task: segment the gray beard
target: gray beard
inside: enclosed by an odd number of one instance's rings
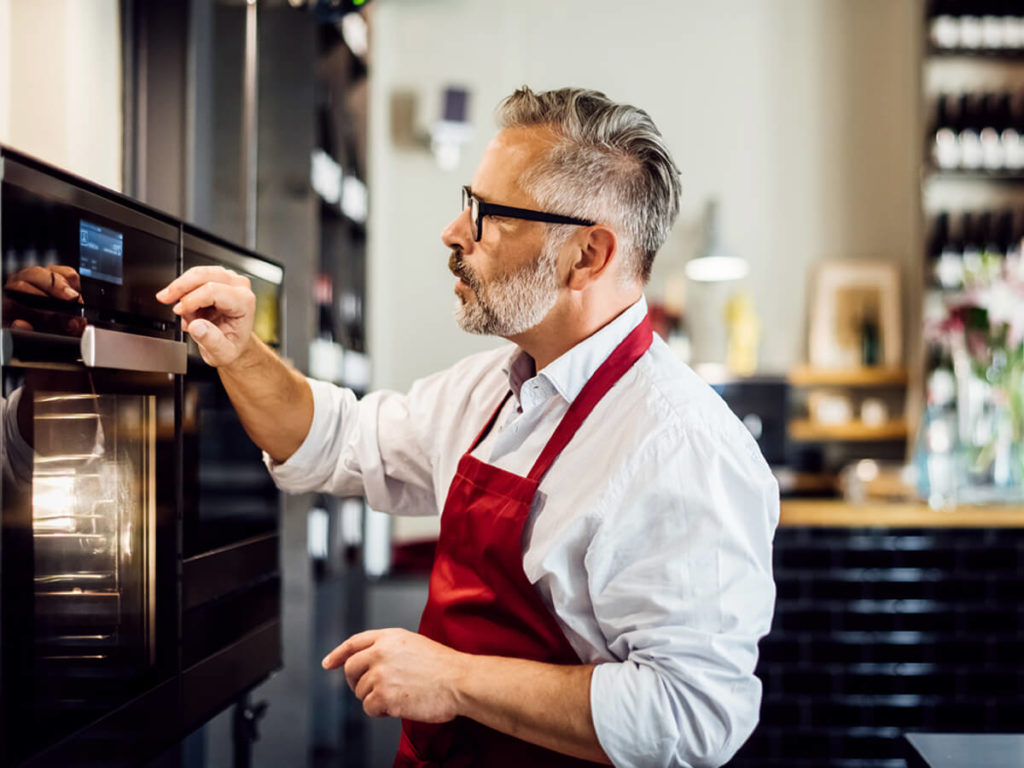
[[[457,296],[455,300],[455,320],[463,330],[475,334],[508,337],[520,334],[538,325],[553,307],[558,297],[558,288],[556,270],[558,245],[548,242],[534,263],[484,285],[463,264],[460,273],[474,293],[477,301],[465,302]]]

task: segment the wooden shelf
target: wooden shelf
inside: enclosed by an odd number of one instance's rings
[[[799,366],[790,372],[788,379],[792,386],[835,386],[858,387],[901,385],[906,384],[908,377],[907,369],[903,367],[887,367],[883,366],[848,368],[819,368],[808,366]]]
[[[985,48],[941,48],[934,46],[929,46],[926,51],[926,56],[935,59],[983,59],[998,60],[1006,62],[1024,62],[1024,49],[1018,48],[1003,49]]]
[[[980,169],[932,169],[927,172],[926,178],[930,180],[976,182],[994,182],[1009,185],[1017,185],[1024,184],[1024,173],[1012,170],[995,170],[991,171]]]
[[[878,426],[869,426],[857,421],[833,425],[818,423],[808,419],[796,419],[789,423],[789,438],[795,441],[802,442],[835,441],[856,442],[895,440],[905,439],[909,433],[906,421],[901,419],[893,420]]]

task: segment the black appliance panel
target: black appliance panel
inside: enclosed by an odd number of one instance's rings
[[[184,386],[183,418],[185,511],[183,540],[185,558],[237,545],[250,539],[278,533],[280,496],[262,461],[262,454],[246,433],[215,370],[202,361],[195,343],[189,340],[188,370]],[[248,277],[257,299],[255,332],[268,345],[277,346],[281,335],[279,318],[283,273],[280,267],[258,256],[187,229],[183,237],[183,271],[199,266],[222,266]],[[270,571],[277,571],[276,559],[266,564]],[[185,590],[190,590],[187,568]]]
[[[2,162],[2,219],[0,223],[4,302],[4,327],[19,319],[37,331],[63,335],[80,335],[85,321],[98,327],[174,339],[177,333],[177,319],[170,308],[157,302],[154,295],[178,275],[179,227],[103,196],[100,192],[74,186],[4,156]],[[67,301],[11,289],[21,269],[60,265],[78,274],[82,296]]]
[[[773,466],[785,464],[787,455],[788,383],[783,379],[758,378],[717,383],[712,386],[753,435],[766,461]]]

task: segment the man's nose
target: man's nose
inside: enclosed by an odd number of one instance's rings
[[[444,244],[449,248],[459,247],[464,253],[471,251],[475,244],[472,235],[471,215],[468,206],[442,230],[441,237]]]

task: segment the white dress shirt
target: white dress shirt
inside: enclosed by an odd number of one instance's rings
[[[596,663],[590,694],[594,724],[600,744],[616,766],[716,766],[728,760],[751,733],[758,719],[762,685],[754,675],[758,639],[769,631],[776,596],[771,568],[772,537],[778,520],[778,488],[752,437],[719,397],[656,337],[651,347],[599,403],[541,481],[523,536],[523,565],[583,663]],[[351,391],[313,380],[314,420],[303,445],[284,463],[267,462],[279,487],[292,492],[316,490],[343,495],[365,495],[371,508],[396,514],[440,515],[459,460],[509,389],[513,391],[496,424],[473,455],[503,469],[525,476],[574,398],[604,360],[647,313],[643,298],[611,322],[535,375],[531,358],[513,345],[474,355],[442,372],[415,382],[407,395],[382,390],[357,401]]]

